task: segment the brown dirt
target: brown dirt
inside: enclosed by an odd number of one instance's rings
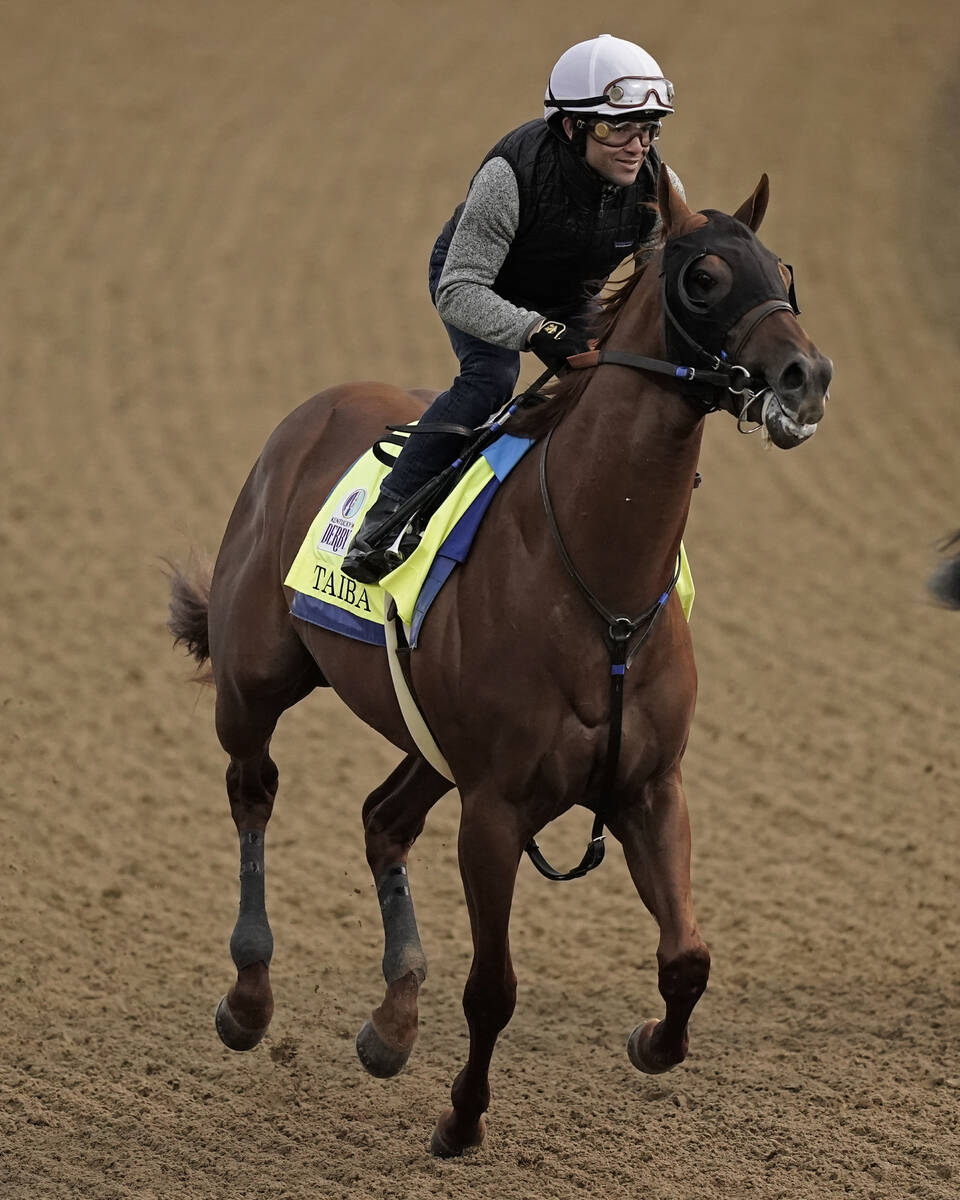
[[[411,866],[430,969],[417,1054],[402,1077],[383,1084],[359,1069],[351,1039],[380,994],[378,909],[363,858],[358,807],[397,755],[324,694],[286,716],[274,744],[283,779],[269,850],[277,1014],[269,1039],[252,1055],[233,1055],[215,1040],[211,1012],[232,975],[226,944],[235,914],[237,861],[208,694],[196,694],[167,638],[161,556],[216,543],[245,473],[271,427],[307,394],[349,377],[443,387],[453,363],[425,290],[426,253],[482,153],[503,130],[536,110],[539,85],[559,49],[598,30],[581,5],[504,2],[476,5],[166,0],[165,4],[7,0],[0,63],[4,148],[0,203],[4,654],[0,670],[4,754],[0,956],[7,1015],[0,1045],[0,1189],[5,1197],[312,1197],[576,1197],[956,1197],[960,1172],[956,882],[960,625],[922,593],[932,541],[957,523],[956,120],[960,48],[951,4],[679,1],[643,12],[621,0],[605,5],[604,28],[645,41],[672,73],[682,106],[663,143],[695,206],[735,207],[768,170],[773,198],[763,237],[797,268],[807,328],[838,366],[830,414],[816,442],[791,455],[767,454],[720,417],[711,423],[688,541],[700,590],[693,622],[702,693],[687,762],[700,919],[716,964],[684,1067],[657,1081],[630,1068],[623,1041],[636,1021],[658,1011],[653,928],[616,853],[595,877],[558,889],[522,869],[513,924],[520,1004],[495,1056],[489,1142],[475,1159],[433,1162],[425,1143],[466,1047],[460,1000],[470,943],[455,861],[456,800],[438,806]],[[581,811],[543,839],[558,859],[579,853],[589,820]]]

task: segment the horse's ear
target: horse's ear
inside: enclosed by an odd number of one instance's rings
[[[672,184],[669,172],[665,164],[661,163],[658,176],[658,206],[664,229],[664,236],[668,237],[687,219],[693,215]]]
[[[769,200],[769,184],[768,175],[764,173],[753,193],[735,213],[734,217],[744,223],[754,232],[758,230],[763,219]]]

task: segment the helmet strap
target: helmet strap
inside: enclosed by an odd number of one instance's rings
[[[587,132],[586,127],[580,127],[580,118],[575,114],[570,117],[573,125],[573,130],[571,138],[571,143],[575,152],[583,159],[586,155]]]
[[[556,119],[558,127],[556,131],[563,139],[567,138],[566,131],[563,127],[563,120],[569,117],[573,126],[573,132],[568,139],[575,153],[581,158],[585,158],[587,133],[585,128],[578,128],[578,120],[582,119],[583,114],[568,111],[562,107],[562,102],[558,101],[553,92],[549,79],[547,89],[550,102],[558,109],[551,120]],[[605,97],[590,98],[594,103],[602,103]]]

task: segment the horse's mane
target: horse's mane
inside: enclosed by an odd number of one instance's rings
[[[565,375],[546,385],[539,394],[543,399],[517,411],[509,421],[509,432],[521,437],[540,438],[576,404],[596,368],[569,370]],[[591,323],[589,334],[601,347],[609,337],[620,315],[660,247],[656,246],[642,250],[634,258],[634,269],[625,279],[608,286],[609,290],[600,301],[600,309]]]

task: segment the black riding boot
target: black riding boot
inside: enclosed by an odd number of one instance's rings
[[[350,545],[341,565],[341,570],[343,574],[361,583],[372,584],[397,567],[418,544],[419,536],[405,537],[396,549],[392,548],[401,529],[389,521],[403,502],[382,492],[366,514]]]

